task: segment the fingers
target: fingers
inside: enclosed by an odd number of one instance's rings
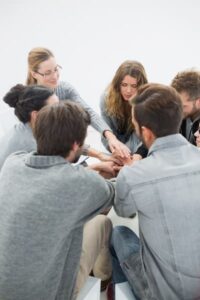
[[[130,150],[127,146],[122,143],[118,141],[118,144],[115,145],[115,147],[114,151],[111,151],[113,152],[115,151],[118,155],[118,156],[122,158],[126,158],[130,157]]]

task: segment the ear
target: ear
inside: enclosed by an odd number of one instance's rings
[[[37,117],[38,111],[32,111],[30,115],[31,115],[30,124],[31,122],[31,127],[34,128],[35,122]]]
[[[30,72],[33,78],[37,80],[37,75],[39,74],[35,73],[37,72],[31,71]]]
[[[80,147],[77,143],[78,142],[74,142],[74,144],[72,146],[72,151],[77,152],[78,151]]]
[[[196,102],[198,109],[200,109],[200,98],[198,98],[197,97]]]
[[[142,138],[144,142],[148,149],[149,147],[150,149],[151,144],[152,145],[156,138],[153,132],[148,128],[144,126],[141,127],[141,132]]]
[[[78,142],[74,142],[74,144],[73,144],[71,149],[67,157],[65,158],[71,162],[74,162],[75,159],[77,154],[80,149],[80,146],[76,143]]]

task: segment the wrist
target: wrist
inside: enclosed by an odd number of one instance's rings
[[[100,167],[98,163],[94,164],[94,163],[90,165],[89,168],[90,169],[91,169],[98,172],[100,171]]]
[[[104,132],[104,136],[107,140],[116,139],[116,137],[111,131],[107,130],[105,131]]]

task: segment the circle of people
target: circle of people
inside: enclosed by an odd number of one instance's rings
[[[101,279],[102,290],[106,288],[108,300],[115,299],[115,284],[128,281],[134,299],[173,299],[199,299],[200,273],[200,263],[199,212],[198,185],[200,178],[200,71],[191,69],[178,72],[169,86],[156,83],[149,83],[143,66],[139,61],[127,60],[121,64],[100,99],[101,117],[83,100],[71,83],[60,81],[61,68],[52,52],[45,48],[33,48],[28,55],[28,71],[26,84],[17,84],[10,89],[2,99],[13,109],[19,121],[0,140],[0,270],[0,299],[9,300],[64,299],[75,300],[90,274]],[[119,216],[133,218],[137,213],[139,224],[139,238],[130,228],[123,226],[112,227],[112,222],[107,215],[112,205]],[[100,151],[84,143],[89,124],[100,133],[105,152]],[[99,162],[89,165],[77,164],[81,155],[98,158]]]

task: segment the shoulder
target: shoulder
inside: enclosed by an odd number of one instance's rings
[[[108,186],[113,186],[113,182],[112,184],[111,182],[106,180],[95,171],[94,171],[82,166],[83,165],[79,165],[74,167],[76,172],[77,172],[77,179],[86,187],[88,187],[88,191],[90,190],[95,193],[97,193],[106,192],[104,191],[110,187]]]
[[[76,90],[70,83],[61,81],[55,90],[56,95],[57,95],[60,100],[65,100],[69,99],[72,100],[80,97],[77,91]]]
[[[100,96],[100,102],[103,106],[104,105],[107,97],[107,93],[105,90]]]
[[[65,89],[69,89],[74,87],[68,82],[64,81],[60,81],[58,87],[56,88]]]
[[[105,91],[101,94],[100,99],[100,106],[101,110],[105,111],[106,106],[107,92]]]
[[[18,169],[18,167],[21,163],[25,161],[25,159],[29,153],[26,151],[17,151],[9,155],[6,159],[4,164],[2,168],[2,172],[3,170]]]

